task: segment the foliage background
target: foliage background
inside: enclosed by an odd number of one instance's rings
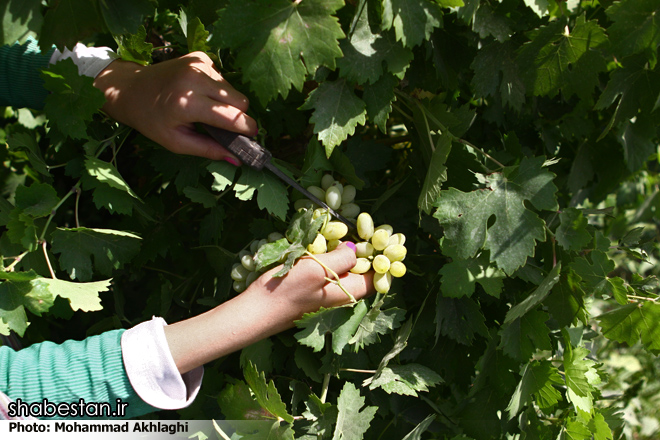
[[[259,141],[273,152],[279,165],[307,185],[318,182],[325,171],[359,187],[358,203],[375,217],[407,235],[409,275],[395,283],[391,293],[351,308],[310,314],[294,329],[208,365],[201,396],[179,415],[185,418],[276,417],[281,438],[475,438],[654,438],[658,432],[656,355],[660,349],[657,271],[658,185],[660,4],[654,0],[591,1],[521,0],[190,1],[2,0],[2,40],[8,44],[35,34],[43,49],[82,42],[115,47],[123,58],[148,65],[196,50],[208,52],[231,83],[251,98],[251,113],[260,123]],[[157,314],[172,322],[208,309],[232,296],[228,272],[239,251],[274,230],[284,231],[296,196],[272,177],[196,158],[176,156],[98,113],[103,100],[71,63],[62,62],[43,74],[50,94],[43,112],[6,108],[2,122],[3,200],[0,206],[0,250],[5,265],[0,286],[0,333],[16,332],[25,344],[46,340],[60,341],[136,324]]]

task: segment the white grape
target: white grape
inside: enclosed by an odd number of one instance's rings
[[[384,250],[383,253],[390,261],[401,261],[405,259],[407,252],[407,250],[405,246],[398,244],[388,245]]]
[[[392,275],[388,272],[384,273],[374,273],[373,283],[375,288],[378,293],[386,293],[390,290],[392,279]]]
[[[400,261],[395,261],[391,263],[390,267],[389,272],[393,277],[397,277],[398,278],[404,276],[407,270],[407,269],[404,263]]]
[[[367,240],[371,238],[374,233],[374,225],[372,217],[368,213],[364,212],[360,213],[357,219],[357,228],[358,234],[362,239]]]
[[[313,254],[322,254],[327,252],[327,243],[325,237],[321,234],[317,234],[316,238],[312,244],[308,245],[308,251]]]
[[[357,274],[361,274],[365,273],[369,271],[371,267],[371,263],[368,259],[364,258],[357,258],[357,260],[356,265],[349,271]]]
[[[357,257],[361,257],[366,258],[372,257],[374,252],[374,249],[372,244],[368,242],[359,242],[357,243],[356,244],[356,253]]]
[[[332,184],[335,180],[333,176],[329,174],[325,174],[322,178],[321,183],[321,188],[325,190],[327,190]]]
[[[380,251],[384,250],[387,246],[389,242],[390,234],[391,234],[388,230],[384,229],[377,229],[373,234],[371,238],[371,242],[375,250],[379,250]]]
[[[381,254],[375,257],[372,264],[374,269],[377,273],[386,273],[390,268],[390,264],[391,266],[390,260],[385,256]]]
[[[348,232],[348,226],[342,222],[338,221],[330,221],[324,227],[321,232],[324,237],[328,240],[337,240],[343,238]]]
[[[347,204],[353,202],[355,198],[356,194],[356,188],[352,185],[347,185],[343,187],[342,198],[342,202],[343,204]]]
[[[325,192],[325,201],[328,206],[333,210],[338,209],[341,205],[342,198],[340,189],[336,186],[332,186]]]

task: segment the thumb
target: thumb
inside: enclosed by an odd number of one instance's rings
[[[334,250],[328,253],[320,255],[316,255],[317,258],[339,275],[346,273],[355,266],[357,260],[356,257],[355,244],[351,242],[343,242]]]

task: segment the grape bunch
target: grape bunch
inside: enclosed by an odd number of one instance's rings
[[[394,233],[392,226],[385,224],[375,227],[371,215],[365,212],[360,213],[360,207],[355,203],[356,189],[353,185],[343,185],[330,174],[325,174],[321,181],[321,186],[309,186],[307,190],[326,203],[330,208],[337,211],[357,225],[357,235],[349,235],[348,226],[341,221],[333,220],[327,209],[318,206],[308,198],[300,199],[293,205],[297,212],[303,209],[313,210],[312,220],[321,219],[321,226],[313,242],[307,245],[307,250],[311,255],[321,254],[332,251],[345,239],[356,242],[357,263],[350,271],[359,275],[374,269],[374,287],[378,293],[387,293],[390,289],[393,277],[402,277],[406,272],[406,267],[403,262],[407,253],[405,246],[405,235],[401,233]],[[253,241],[248,248],[239,252],[240,263],[233,264],[231,274],[234,290],[239,293],[243,291],[267,269],[257,270],[257,263],[255,257],[261,248],[268,243],[274,243],[285,236],[274,231],[266,239]]]
[[[284,237],[281,233],[277,232],[270,233],[267,239],[256,240],[252,241],[248,249],[241,250],[238,255],[240,262],[233,265],[230,275],[233,281],[233,289],[238,293],[242,292],[266,270],[257,270],[257,264],[254,257],[258,252],[261,247],[268,243],[274,242]]]
[[[364,240],[356,243],[357,263],[351,272],[359,274],[365,273],[373,268],[375,273],[373,282],[377,293],[387,293],[391,287],[392,277],[402,277],[406,272],[406,267],[403,262],[408,251],[404,245],[406,237],[401,233],[395,233],[390,225],[384,224],[376,227],[370,214],[363,212],[357,217],[357,231],[360,238]]]

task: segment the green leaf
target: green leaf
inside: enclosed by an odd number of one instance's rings
[[[320,351],[325,345],[325,335],[334,332],[349,321],[353,315],[353,308],[341,307],[327,309],[322,307],[316,312],[304,314],[300,320],[295,321],[296,327],[302,330],[294,334],[296,339],[299,343],[310,347],[316,352]]]
[[[353,306],[352,311],[353,309],[352,315],[348,320],[335,329],[332,333],[332,347],[334,354],[341,355],[344,348],[353,337],[361,326],[363,319],[367,313],[368,309],[365,300],[361,300]]]
[[[286,0],[269,1],[258,0],[247,7],[243,0],[232,0],[225,9],[219,11],[219,19],[214,25],[215,29],[233,29],[233,32],[218,32],[222,46],[231,48],[237,55],[235,62],[242,72],[244,78],[264,105],[279,94],[286,98],[291,87],[301,90],[307,74],[312,74],[321,66],[326,66],[331,69],[335,69],[335,59],[342,56],[338,40],[344,37],[343,33],[337,19],[333,14],[344,5],[342,0],[313,0],[301,2],[293,2]]]
[[[270,374],[273,369],[273,363],[272,359],[273,349],[273,342],[268,337],[252,344],[242,349],[240,356],[240,364],[243,369],[247,368],[250,363],[258,370],[266,374]]]
[[[373,304],[360,323],[358,328],[349,342],[350,345],[355,345],[356,351],[374,343],[379,341],[379,335],[384,335],[399,327],[405,316],[405,310],[397,308],[392,308],[385,310],[381,310],[383,303],[383,299]]]
[[[52,186],[45,183],[34,183],[28,187],[21,185],[16,188],[15,199],[15,206],[23,211],[24,214],[34,217],[42,217],[50,215],[53,209],[59,201],[56,191]]]
[[[548,14],[549,0],[524,0],[525,5],[532,9],[538,16],[542,18],[544,16]]]
[[[488,331],[485,325],[485,318],[478,305],[472,299],[466,298],[454,299],[456,298],[445,298],[438,294],[437,300],[435,321],[436,323],[436,341],[440,335],[448,337],[464,345],[471,345],[474,339],[475,335],[479,334],[483,336],[487,335]]]
[[[134,198],[140,200],[136,193],[129,186],[122,177],[119,172],[111,163],[103,161],[93,157],[87,157],[85,160],[85,167],[90,176],[94,177],[99,182],[107,185],[112,188],[120,190],[125,192]]]
[[[118,47],[118,54],[123,60],[137,63],[145,66],[151,63],[152,61],[153,44],[145,42],[147,38],[145,26],[139,26],[136,33],[132,34],[128,34],[116,35],[115,37]]]
[[[353,134],[357,125],[366,123],[366,116],[365,103],[355,95],[352,87],[343,78],[335,81],[324,81],[318,88],[313,91],[300,109],[305,110],[314,109],[310,121],[314,126],[314,133],[318,134],[318,138],[325,147],[327,157],[331,157],[333,149],[348,137]]]
[[[565,429],[566,438],[570,440],[586,440],[591,438],[592,433],[590,429],[576,417],[567,421]]]
[[[464,259],[475,256],[481,248],[490,250],[490,258],[509,275],[525,263],[527,258],[533,255],[536,241],[545,239],[544,222],[534,213],[525,207],[525,200],[530,201],[536,209],[557,210],[555,195],[557,189],[553,183],[554,174],[542,168],[544,160],[539,157],[532,159],[524,158],[517,169],[510,169],[506,174],[494,173],[483,177],[485,188],[466,193],[453,188],[441,192],[434,205],[437,209],[434,216],[445,229],[445,244],[454,249],[457,256]],[[488,222],[492,215],[496,218],[491,227]]]
[[[186,31],[188,52],[200,51],[205,52],[209,51],[209,47],[207,43],[210,33],[206,30],[204,25],[198,17],[194,17],[192,20],[188,21]]]
[[[606,9],[606,14],[614,22],[608,29],[608,33],[613,44],[613,50],[619,57],[623,57],[644,51],[654,52],[660,45],[660,6],[655,0],[623,0],[614,3]]]
[[[49,51],[52,45],[56,45],[61,51],[65,47],[72,49],[78,42],[82,41],[94,33],[105,29],[105,24],[98,3],[85,0],[61,0],[57,2],[50,2],[44,17],[44,21],[39,38],[40,46],[44,52]]]
[[[399,82],[397,78],[390,74],[385,74],[375,83],[364,90],[362,97],[366,107],[367,117],[376,124],[382,133],[386,133],[387,127],[387,123],[389,116],[392,111],[392,103],[395,99],[395,95],[394,90]]]
[[[449,263],[443,265],[439,272],[441,276],[441,292],[444,297],[448,297],[459,298],[465,296],[469,297],[474,293],[477,282],[481,285],[487,294],[498,298],[503,287],[503,281],[505,274],[499,269],[490,264],[486,256],[482,254],[476,258],[462,259],[454,259]]]
[[[203,187],[185,187],[183,192],[190,200],[196,203],[200,203],[205,208],[211,208],[216,206],[217,202],[216,197],[207,189]]]
[[[508,311],[505,317],[504,324],[508,324],[514,320],[520,318],[540,304],[547,296],[560,278],[561,266],[561,262],[559,262],[551,271],[535,291],[521,302],[517,304]]]
[[[521,77],[515,55],[513,42],[500,43],[494,42],[481,48],[470,66],[474,73],[472,84],[478,96],[485,97],[500,97],[503,106],[508,106],[516,111],[520,111],[525,101],[525,86]]]
[[[654,141],[657,125],[653,118],[645,114],[641,114],[636,117],[635,122],[626,121],[621,131],[619,132],[617,137],[624,150],[624,156],[628,168],[632,173],[641,168],[656,150],[656,145]]]
[[[11,45],[17,42],[21,43],[25,42],[30,34],[39,31],[42,25],[43,19],[41,12],[41,0],[5,0],[0,5],[0,13],[2,17],[2,41],[1,45]]]
[[[574,404],[576,408],[586,413],[590,413],[593,406],[593,399],[592,394],[593,388],[589,381],[589,375],[592,373],[594,362],[584,358],[589,354],[589,350],[583,347],[578,347],[572,348],[568,343],[564,355],[564,368],[566,384],[568,388],[567,393],[568,400]]]
[[[251,362],[244,369],[245,380],[254,394],[257,401],[262,408],[274,416],[278,417],[291,424],[294,419],[287,411],[286,406],[283,402],[272,380],[267,383],[264,373],[260,373]]]
[[[91,229],[82,227],[69,229],[59,228],[52,233],[52,249],[54,253],[61,254],[59,258],[61,267],[67,271],[72,279],[86,281],[92,278],[93,270],[103,275],[110,276],[114,269],[119,269],[136,255],[140,248],[140,237],[127,232],[103,229]]]
[[[441,25],[443,13],[441,8],[437,2],[428,0],[383,0],[382,21],[382,28],[386,30],[394,28],[397,41],[401,41],[405,47],[411,48],[421,43],[425,40],[428,40],[433,30]]]
[[[369,389],[372,390],[379,387],[389,394],[393,393],[417,397],[417,393],[422,391],[427,392],[429,388],[444,381],[436,372],[425,366],[414,363],[383,368],[375,377],[369,380]]]
[[[588,425],[589,429],[593,434],[594,440],[613,440],[613,435],[612,430],[605,419],[605,417],[599,412],[595,412],[593,418],[589,421]]]
[[[265,209],[273,215],[283,220],[286,218],[286,213],[288,209],[288,194],[285,185],[275,176],[272,173],[255,170],[247,167],[243,167],[239,178],[234,186],[234,190],[238,199],[243,200],[251,200],[256,190],[257,194],[257,203],[260,209]]]
[[[358,12],[352,24],[352,31],[347,39],[341,41],[340,46],[344,56],[336,61],[342,76],[350,81],[362,84],[369,83],[373,84],[382,76],[386,68],[394,74],[402,76],[413,57],[412,51],[404,47],[394,39],[392,32],[379,33],[372,25],[369,17],[371,10],[369,2],[365,1],[362,8],[358,8]]]
[[[509,39],[513,32],[508,22],[508,17],[497,14],[494,9],[490,7],[488,3],[484,3],[478,6],[474,19],[473,27],[474,31],[479,33],[479,35],[482,39],[486,39],[489,36],[493,36],[498,42],[503,42]]]
[[[586,258],[580,258],[571,263],[570,266],[583,281],[585,286],[585,290],[587,294],[597,294],[608,293],[610,289],[607,276],[615,267],[615,263],[609,258],[605,252],[595,250],[589,253],[590,261]]]
[[[512,358],[521,361],[528,361],[537,350],[552,350],[551,342],[549,337],[550,331],[548,327],[545,323],[550,317],[544,312],[536,310],[532,310],[521,317],[514,320],[502,328],[501,332],[501,341],[499,345],[503,352]]]
[[[432,414],[428,416],[407,434],[402,440],[421,440],[421,436],[428,428],[431,424],[436,418],[436,414]],[[455,438],[451,440],[456,440]]]
[[[608,43],[607,37],[596,21],[586,21],[584,16],[579,16],[572,30],[568,28],[565,20],[558,20],[533,32],[532,41],[524,45],[519,52],[518,61],[527,89],[536,96],[544,96],[555,97],[561,90],[565,98],[575,94],[582,99],[591,101],[594,88],[599,84],[598,74],[607,69],[603,55],[598,51]]]
[[[581,279],[574,271],[570,269],[561,274],[559,282],[553,287],[552,291],[544,301],[553,318],[557,321],[560,327],[566,327],[581,321],[586,325],[588,319],[584,301],[584,292],[581,287]]]
[[[597,317],[602,333],[606,338],[632,346],[641,340],[645,348],[655,354],[660,353],[660,327],[657,323],[660,318],[660,305],[652,302],[645,302],[643,303],[633,303],[622,306],[618,306],[607,312],[602,314]]]
[[[25,250],[33,251],[37,249],[38,241],[36,225],[35,225],[33,217],[25,214],[19,209],[13,209],[9,215],[9,219],[7,223],[7,234],[12,243],[20,244]]]
[[[534,397],[541,410],[551,409],[562,399],[562,395],[554,386],[562,386],[564,382],[559,374],[558,369],[552,365],[550,361],[534,361],[524,366],[522,377],[511,399],[507,408],[509,420],[513,419],[526,406],[530,405]]]
[[[44,87],[52,93],[46,97],[44,109],[49,118],[49,124],[53,125],[64,134],[74,139],[87,138],[86,124],[92,120],[93,116],[105,102],[105,98],[102,92],[93,86],[94,78],[79,75],[77,67],[71,59],[65,59],[50,66],[48,70],[43,71]]]
[[[48,176],[50,175],[49,168],[44,159],[40,148],[35,138],[35,132],[27,132],[12,132],[7,139],[7,144],[9,151],[16,153],[19,152],[25,155],[33,169],[43,175]]]
[[[214,191],[221,192],[233,183],[237,169],[237,167],[224,161],[215,161],[207,166],[207,170],[212,174],[214,181],[212,188]]]
[[[560,225],[555,233],[555,238],[560,246],[569,251],[578,251],[584,248],[592,240],[592,236],[587,230],[588,221],[583,215],[581,210],[574,208],[566,208],[560,212],[559,216],[560,220]]]
[[[361,396],[359,390],[350,382],[346,382],[343,387],[337,401],[337,406],[338,412],[337,417],[337,421],[333,435],[332,440],[361,440],[366,432],[369,428],[370,424],[376,413],[378,407],[370,406],[364,407],[365,402],[365,398]]]
[[[110,287],[110,280],[83,283],[77,282],[71,282],[63,280],[46,278],[42,278],[38,280],[47,286],[48,290],[54,295],[59,296],[68,300],[73,311],[81,310],[86,312],[102,310],[101,300],[98,293],[108,291]]]
[[[253,398],[248,385],[242,381],[238,381],[233,384],[229,384],[223,389],[218,398],[218,404],[221,411],[227,420],[257,420],[265,418],[267,415],[257,401]]]
[[[99,7],[105,22],[111,32],[116,35],[134,33],[144,21],[145,16],[154,15],[154,5],[148,0],[113,0],[109,1],[99,1]]]
[[[315,395],[311,393],[309,400],[305,401],[305,405],[307,409],[303,414],[304,419],[315,423],[306,432],[311,435],[317,435],[323,437],[329,435],[336,423],[338,414],[337,407],[329,403],[324,403]]]
[[[445,133],[439,137],[435,146],[418,200],[418,208],[427,214],[430,214],[434,203],[438,198],[440,194],[442,185],[447,179],[447,168],[445,164],[452,147],[452,137],[449,133]]]

